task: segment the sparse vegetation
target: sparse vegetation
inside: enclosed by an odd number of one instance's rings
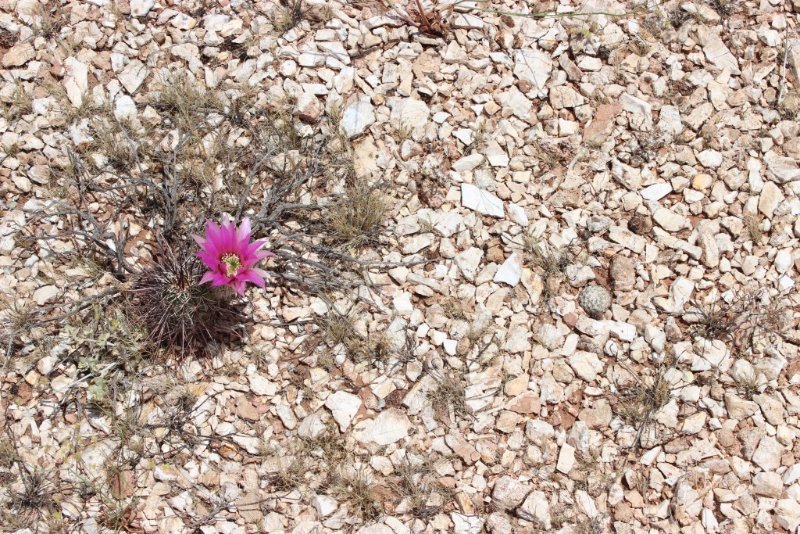
[[[444,422],[452,421],[456,417],[464,417],[470,413],[469,407],[466,403],[465,388],[466,384],[464,377],[453,372],[445,371],[440,379],[436,388],[428,394],[428,399],[438,419]]]
[[[438,0],[272,0],[261,2],[17,2],[15,16],[1,20],[0,194],[0,530],[25,534],[74,532],[332,531],[598,533],[621,524],[640,530],[794,526],[792,494],[780,489],[781,466],[791,465],[798,343],[798,232],[793,194],[800,96],[796,79],[798,14],[779,6],[767,14],[736,0],[645,2],[445,2]],[[756,465],[749,487],[723,468],[729,460],[736,473]],[[749,186],[747,172],[763,176],[767,193]]]
[[[566,267],[572,263],[573,258],[570,252],[566,250],[556,250],[530,236],[525,236],[524,248],[526,255],[526,261],[536,269],[540,274],[543,284],[543,294],[547,299],[557,294],[561,283],[564,279]]]
[[[288,460],[277,472],[270,475],[269,480],[271,490],[275,492],[288,492],[297,489],[303,482],[309,466],[304,459],[295,457]]]
[[[308,16],[308,10],[304,5],[304,0],[280,0],[280,4],[275,10],[272,15],[272,20],[273,26],[278,34],[282,35],[298,25],[303,20]]]
[[[382,194],[378,189],[362,184],[347,189],[346,194],[323,212],[324,223],[334,240],[352,246],[358,246],[374,239],[377,232],[385,220],[386,204]]]
[[[33,111],[31,95],[28,95],[23,84],[18,82],[11,102],[6,109],[4,115],[6,120],[10,122],[16,121],[25,115],[31,114]]]
[[[761,226],[762,218],[757,215],[745,215],[744,220],[745,231],[750,240],[757,244],[760,242],[764,235]]]
[[[678,358],[666,351],[666,355],[654,370],[652,377],[640,377],[633,373],[635,384],[624,388],[618,409],[618,413],[625,422],[636,429],[636,435],[633,446],[637,448],[641,445],[643,434],[650,424],[653,416],[670,401],[672,386],[666,377],[666,373],[676,365]]]
[[[355,363],[366,363],[386,362],[394,353],[389,339],[383,332],[369,332],[365,335],[358,333],[355,326],[355,316],[353,311],[346,314],[341,313],[335,310],[331,310],[324,316],[317,320],[317,324],[321,331],[325,340],[329,342],[332,347],[343,346],[349,358]]]
[[[364,469],[346,474],[341,472],[334,474],[326,489],[327,493],[348,506],[349,513],[363,521],[374,521],[383,514],[384,510],[380,487],[369,479],[369,476]]]

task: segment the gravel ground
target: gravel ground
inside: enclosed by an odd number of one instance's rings
[[[0,528],[3,532],[346,533],[374,534],[800,532],[800,296],[796,287],[800,265],[800,41],[798,0],[614,1],[281,0],[105,0],[73,1],[0,0],[0,299],[3,303],[3,369],[0,378]],[[201,354],[142,350],[144,335],[125,301],[133,272],[159,256],[156,240],[226,210],[248,171],[250,195],[268,198],[277,162],[300,161],[310,177],[285,205],[319,214],[280,220],[281,203],[243,209],[279,256],[263,265],[273,279],[246,294],[241,341],[214,343]],[[249,127],[256,116],[276,126],[271,142]],[[173,221],[151,214],[177,195]],[[179,192],[165,179],[181,175]],[[304,143],[325,138],[324,150]]]

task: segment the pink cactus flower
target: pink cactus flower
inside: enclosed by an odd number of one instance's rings
[[[229,286],[240,296],[244,295],[246,283],[250,282],[261,288],[265,286],[266,272],[254,266],[261,260],[274,255],[271,251],[260,250],[266,243],[266,239],[251,241],[251,224],[247,217],[243,218],[238,228],[230,217],[225,217],[220,226],[209,219],[206,223],[205,239],[196,235],[192,236],[202,249],[196,254],[209,269],[201,279],[200,284],[210,282],[212,286]]]

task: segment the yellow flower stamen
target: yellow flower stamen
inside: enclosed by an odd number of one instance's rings
[[[235,277],[241,267],[241,261],[238,255],[234,254],[226,254],[222,256],[221,261],[225,266],[226,270],[226,275],[230,277]]]

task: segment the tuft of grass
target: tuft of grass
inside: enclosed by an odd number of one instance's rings
[[[5,369],[9,362],[15,348],[15,344],[20,336],[31,330],[35,323],[35,316],[32,307],[28,304],[22,304],[16,301],[8,302],[0,301],[0,328],[2,328],[2,347],[0,347],[0,352],[3,356],[2,366],[0,369]]]
[[[442,302],[442,311],[446,317],[452,320],[467,320],[471,317],[472,309],[474,309],[474,303],[466,302],[454,297],[449,297]]]
[[[648,384],[638,384],[631,389],[625,396],[620,414],[625,422],[637,428],[653,414],[669,402],[670,394],[670,385],[663,379],[663,375],[658,375],[652,383]]]
[[[787,330],[791,324],[791,308],[788,306],[785,298],[776,298],[767,304],[762,306],[758,313],[757,323],[759,328],[771,335],[779,335]]]
[[[326,425],[326,430],[316,437],[312,438],[303,439],[299,453],[310,454],[321,454],[328,465],[340,465],[349,455],[344,437],[338,430],[333,422],[329,421]]]
[[[129,292],[131,304],[134,315],[146,330],[148,342],[174,356],[205,355],[214,344],[237,337],[237,330],[244,320],[241,306],[222,290],[198,283],[205,269],[194,254],[184,248],[176,250],[165,245],[155,257],[159,258],[135,276],[132,287]]]
[[[738,392],[741,393],[743,397],[749,400],[752,400],[753,396],[759,394],[761,389],[762,384],[759,380],[758,375],[755,371],[752,375],[740,378],[735,381]]]
[[[659,364],[652,379],[642,378],[635,375],[637,382],[634,386],[625,388],[621,401],[616,411],[624,421],[635,428],[637,433],[634,447],[639,448],[645,430],[649,425],[654,414],[669,402],[671,394],[671,386],[666,377],[666,372],[676,365],[678,359],[673,355],[669,355]],[[665,353],[670,354],[669,349]]]
[[[346,503],[351,514],[363,521],[374,521],[385,511],[377,485],[371,482],[367,474],[362,470],[358,470],[354,475],[338,473],[333,476],[327,488],[327,493],[340,502]]]
[[[357,336],[354,323],[355,318],[352,313],[342,314],[335,310],[331,309],[325,316],[321,317],[317,320],[317,324],[326,339],[333,345],[342,344],[346,346],[348,342]]]
[[[745,215],[743,219],[746,234],[753,243],[758,244],[762,239],[764,234],[761,227],[762,217],[758,215]]]
[[[17,483],[9,490],[8,502],[4,504],[6,508],[0,516],[0,520],[7,521],[16,526],[12,531],[23,526],[27,526],[31,523],[38,523],[43,517],[47,517],[55,505],[54,495],[57,489],[53,484],[53,474],[37,468],[30,469],[20,461],[16,462],[20,475]]]
[[[93,148],[107,158],[108,165],[119,171],[124,171],[130,168],[137,159],[139,146],[135,145],[130,136],[122,124],[112,118],[93,120],[92,125]],[[141,143],[142,147],[147,146]]]
[[[412,463],[407,457],[395,470],[397,478],[395,488],[400,497],[409,500],[411,514],[420,519],[426,519],[441,512],[442,506],[428,504],[434,494],[444,495],[448,501],[453,499],[453,490],[442,485],[439,481],[432,463],[429,458],[417,463]]]
[[[202,124],[209,113],[222,111],[224,106],[215,93],[198,88],[198,83],[192,80],[184,73],[173,75],[162,80],[160,91],[154,103],[155,109],[165,114],[178,129],[183,132],[191,132],[196,130],[199,124]]]
[[[456,417],[468,415],[470,410],[466,403],[466,397],[465,393],[466,381],[463,376],[450,372],[446,372],[442,377],[436,388],[428,393],[428,398],[436,416],[441,421],[451,421],[451,412]]]
[[[25,115],[31,114],[33,112],[32,103],[33,101],[30,95],[27,94],[23,85],[18,82],[15,89],[11,102],[6,109],[4,114],[5,118],[9,123],[17,120]]]
[[[276,32],[282,35],[298,25],[303,20],[307,17],[308,11],[304,6],[304,0],[281,0],[281,4],[276,8],[272,15],[272,22]]]
[[[331,206],[323,213],[324,225],[335,241],[353,246],[359,246],[373,240],[377,232],[384,222],[387,205],[382,193],[376,188],[361,183],[349,188],[340,200]]]
[[[291,461],[284,465],[275,473],[268,478],[273,491],[282,493],[292,491],[300,486],[304,481],[306,472],[308,471],[308,466],[305,459],[301,457],[294,457]]]
[[[136,518],[136,501],[128,499],[111,499],[104,501],[98,514],[98,524],[105,528],[115,532],[130,532],[134,526],[134,522]]]
[[[777,109],[783,119],[792,120],[796,118],[800,112],[800,90],[793,89],[786,92],[780,99],[777,104]]]
[[[60,7],[58,6],[48,9],[49,6],[41,6],[35,11],[38,16],[38,21],[34,26],[34,35],[40,36],[48,40],[58,36],[65,23],[65,19]]]
[[[34,312],[32,306],[27,303],[21,303],[16,300],[11,302],[4,302],[0,303],[0,322],[3,326],[4,331],[10,336],[16,336],[23,332],[28,331],[31,326],[34,319]]]
[[[693,18],[690,13],[680,7],[676,7],[669,15],[669,22],[671,26],[675,29],[679,29],[684,23]]]
[[[325,338],[334,346],[341,344],[346,350],[348,355],[355,363],[368,362],[378,362],[385,361],[392,356],[393,352],[390,340],[385,333],[363,336],[356,331],[354,322],[356,317],[351,313],[343,314],[331,309],[327,315],[318,319],[317,324]]]
[[[540,271],[543,282],[543,294],[548,298],[557,294],[559,287],[565,276],[565,269],[574,259],[569,251],[561,250],[553,250],[530,236],[525,236],[524,247],[529,264],[530,263]]]
[[[687,318],[692,324],[689,330],[693,336],[709,339],[731,340],[741,328],[745,326],[757,306],[757,294],[753,292],[746,292],[733,299],[731,303],[726,302],[718,298],[709,303],[693,301],[693,309],[687,314]]]
[[[16,449],[10,439],[4,437],[0,442],[0,469],[10,469],[20,459]]]

